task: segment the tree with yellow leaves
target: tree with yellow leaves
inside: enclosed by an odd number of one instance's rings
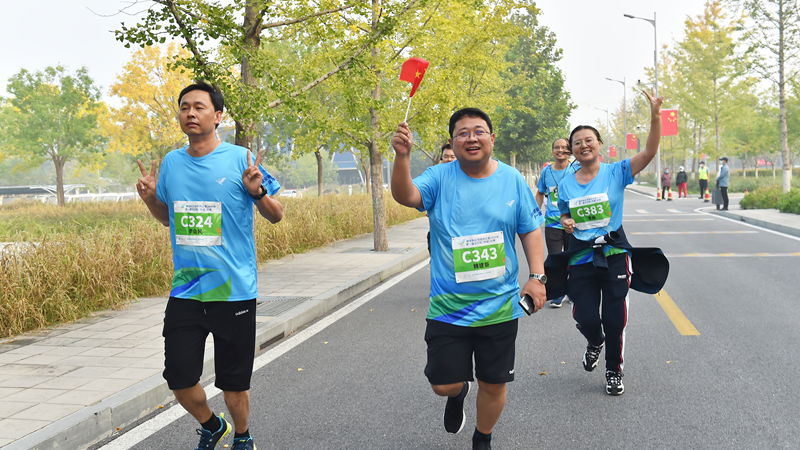
[[[188,56],[188,52],[176,43],[172,43],[165,47],[155,45],[145,47],[133,53],[132,57],[110,89],[110,96],[118,98],[123,102],[121,108],[110,108],[110,120],[104,124],[104,131],[110,139],[108,150],[153,159],[160,159],[170,151],[185,145],[186,140],[177,120],[178,110],[178,96],[182,88],[192,83],[192,74],[185,68],[176,69],[173,65],[176,59]]]

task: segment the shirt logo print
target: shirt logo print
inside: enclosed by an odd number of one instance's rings
[[[226,179],[224,176],[223,178],[215,180],[218,184],[222,185],[223,183]]]
[[[514,205],[515,200],[510,200],[512,201],[506,202],[506,204],[507,206],[512,207],[513,203]]]

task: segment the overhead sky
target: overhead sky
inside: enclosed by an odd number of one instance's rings
[[[685,18],[703,13],[703,0],[541,0],[537,4],[542,12],[539,22],[556,33],[559,47],[564,51],[563,59],[559,64],[566,77],[566,85],[577,108],[570,119],[570,126],[595,123],[599,119],[605,122],[606,113],[596,109],[615,109],[622,96],[622,85],[606,81],[606,77],[626,80],[629,87],[645,77],[644,67],[653,65],[653,27],[649,22],[622,17],[625,13],[650,19],[657,13],[658,36],[659,46],[682,39]],[[7,95],[5,90],[7,79],[23,68],[33,71],[57,64],[66,65],[71,71],[86,65],[91,76],[102,88],[104,95],[130,57],[131,51],[115,40],[113,33],[122,21],[131,22],[131,17],[114,13],[134,1],[104,0],[26,0],[3,2],[4,25],[0,29],[0,40],[3,44],[2,59],[0,66],[0,95]],[[139,0],[142,5],[150,3]]]

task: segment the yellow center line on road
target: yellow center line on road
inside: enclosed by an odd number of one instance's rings
[[[666,292],[662,289],[659,293],[655,294],[654,296],[676,328],[680,334],[685,336],[696,335],[700,335],[699,332],[682,312]]]

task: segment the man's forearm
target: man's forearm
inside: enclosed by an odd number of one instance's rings
[[[283,208],[281,203],[272,196],[265,196],[260,199],[255,201],[255,203],[261,215],[274,224],[282,220],[283,214]]]
[[[154,218],[165,226],[169,226],[169,210],[168,206],[156,198],[151,203],[145,202],[145,203]]]
[[[541,231],[541,226],[534,231],[520,235],[520,240],[522,244],[531,273],[535,273],[544,274],[544,243]]]

